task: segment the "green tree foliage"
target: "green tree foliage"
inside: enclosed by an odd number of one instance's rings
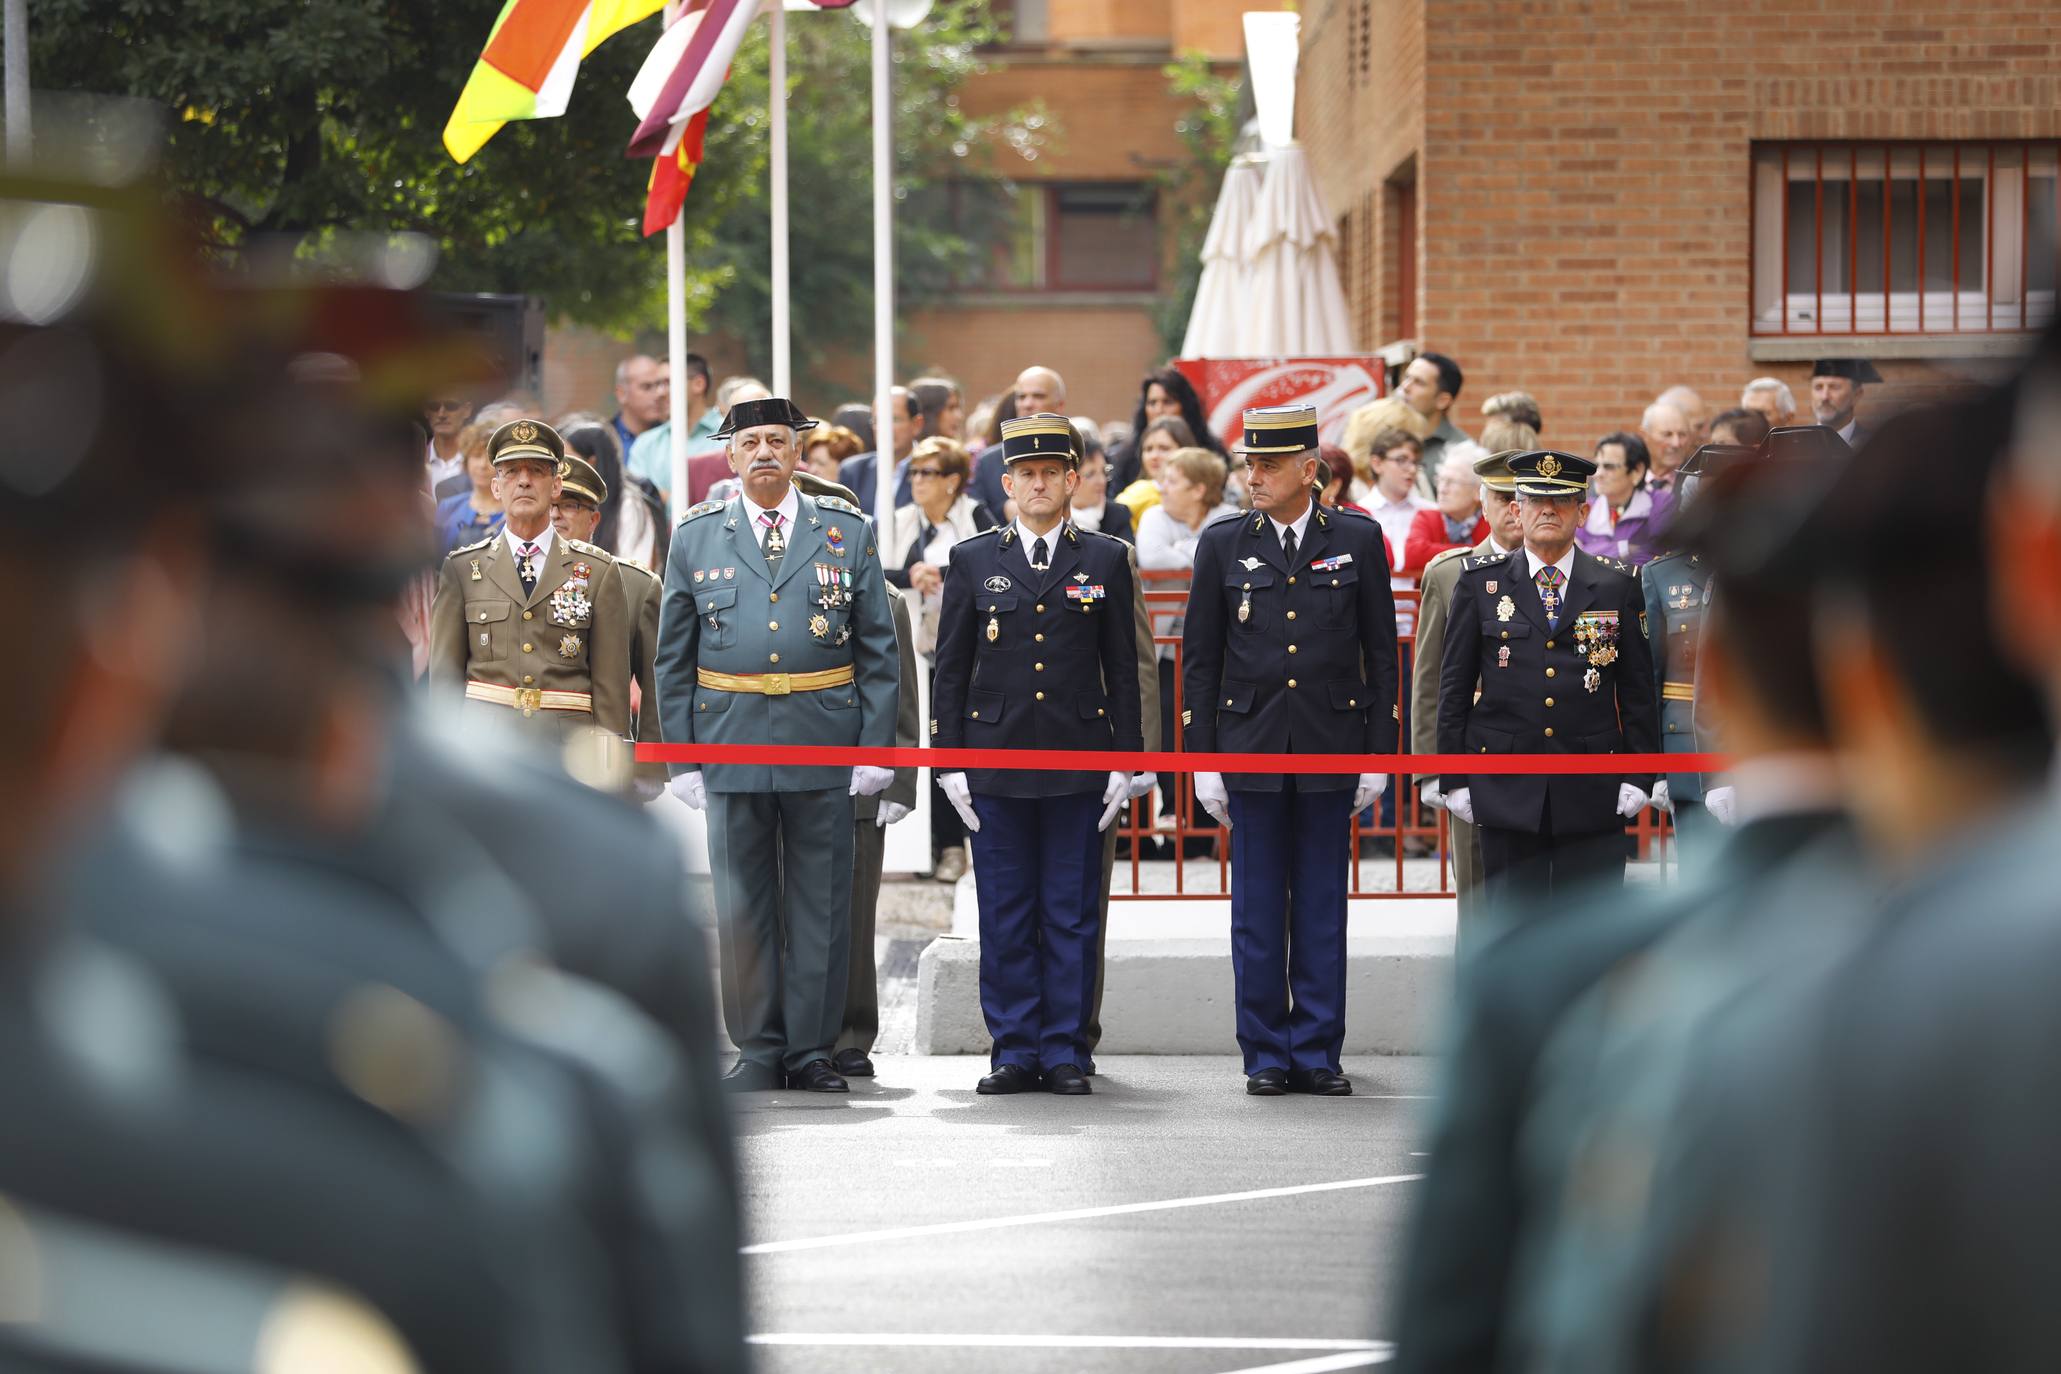
[[[1188,51],[1164,69],[1171,91],[1191,105],[1176,126],[1187,151],[1182,163],[1162,176],[1172,272],[1155,316],[1168,356],[1178,355],[1192,310],[1202,268],[1201,251],[1221,181],[1230,164],[1244,120],[1249,116],[1242,75],[1222,75],[1203,53]]]

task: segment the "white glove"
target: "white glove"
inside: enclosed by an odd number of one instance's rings
[[[1103,797],[1106,807],[1098,823],[1098,831],[1106,831],[1129,800],[1130,796],[1130,779],[1128,774],[1113,770],[1108,776],[1108,780]]]
[[[900,803],[884,799],[879,803],[876,819],[876,826],[883,828],[899,821],[910,813],[911,807]]]
[[[941,789],[970,832],[978,832],[981,825],[972,805],[970,791],[964,771],[938,774],[937,780]]]
[[[1142,772],[1131,776],[1128,789],[1130,799],[1140,798],[1150,793],[1157,784],[1156,774],[1151,772]]]
[[[1445,795],[1444,803],[1447,811],[1452,815],[1469,824],[1476,824],[1471,804],[1471,789],[1464,787]]]
[[[1617,808],[1617,814],[1628,819],[1634,817],[1653,800],[1648,794],[1630,783],[1621,783]]]
[[[1221,773],[1199,772],[1195,776],[1194,789],[1196,801],[1222,826],[1229,830],[1231,824],[1228,812],[1228,793]]]
[[[1709,814],[1720,823],[1727,826],[1737,825],[1735,814],[1736,790],[1732,785],[1711,788],[1704,793],[1704,805]]]
[[[849,792],[851,796],[870,797],[882,792],[893,780],[893,770],[861,765],[853,767]]]
[[[706,790],[704,776],[699,770],[676,775],[669,780],[669,791],[694,811],[703,811],[706,805]]]
[[[1357,814],[1370,806],[1384,794],[1389,776],[1382,774],[1361,774],[1358,779],[1352,806],[1353,813]]]
[[[1656,809],[1663,813],[1672,813],[1673,805],[1668,781],[1664,777],[1657,782],[1652,795],[1652,802]]]
[[[1421,784],[1419,793],[1422,804],[1427,808],[1436,809],[1443,807],[1445,800],[1439,789],[1437,779],[1428,779]]]

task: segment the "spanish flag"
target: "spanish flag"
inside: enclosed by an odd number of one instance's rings
[[[444,131],[444,144],[457,163],[467,162],[507,121],[553,117],[564,114],[580,61],[611,36],[660,11],[664,0],[507,0]]]
[[[669,144],[653,162],[643,223],[643,234],[648,237],[670,226],[679,215],[704,153],[704,140],[709,118],[709,108],[704,107],[690,118],[685,125],[674,129]]]

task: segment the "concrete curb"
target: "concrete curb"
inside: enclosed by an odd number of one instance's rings
[[[1233,981],[1228,938],[1111,939],[1106,949],[1103,1037],[1099,1054],[1221,1054],[1235,1052]],[[1348,941],[1346,1053],[1414,1055],[1432,1052],[1452,979],[1452,938],[1422,934],[1353,935]],[[919,956],[915,1054],[986,1054],[991,1046],[978,1003],[979,945],[977,939],[946,936],[933,941]]]

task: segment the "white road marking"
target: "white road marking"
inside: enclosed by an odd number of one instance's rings
[[[1259,1366],[1250,1366],[1228,1374],[1332,1374],[1336,1371],[1361,1369],[1387,1363],[1395,1357],[1393,1347]]]
[[[1107,1217],[1392,1185],[1423,1179],[1423,1174],[1404,1174],[1208,1195],[895,1228],[755,1244],[742,1247],[741,1254],[768,1254],[837,1247],[919,1237],[972,1232],[1030,1225]]]
[[[1049,1158],[997,1157],[988,1161],[990,1168],[1050,1168],[1054,1162]]]
[[[1342,1351],[1389,1356],[1393,1350],[1388,1343],[1354,1339],[1258,1338],[1190,1336],[1012,1335],[906,1333],[762,1333],[747,1337],[749,1344],[768,1346],[934,1348],[1152,1349],[1185,1350]]]

